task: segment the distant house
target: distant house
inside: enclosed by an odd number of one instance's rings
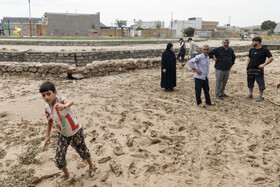
[[[165,27],[165,23],[162,21],[144,21],[140,20],[136,22],[136,28],[139,27],[143,28],[144,29],[156,29],[158,23],[160,24],[160,28],[164,28]]]
[[[225,29],[230,31],[239,32],[241,31],[241,28],[239,27],[227,25],[223,26],[217,26],[217,29]]]
[[[175,30],[175,36],[178,37],[182,37],[183,35],[184,29],[189,28],[187,27],[191,27],[195,29],[196,30],[200,30],[202,27],[202,18],[198,17],[192,17],[194,18],[190,18],[187,20],[174,20],[172,24],[172,30]]]
[[[100,33],[100,14],[99,12],[95,14],[88,14],[66,13],[52,13],[48,12],[44,14],[45,20],[46,18],[45,24],[47,27],[48,31],[48,35],[53,36],[73,36],[77,35],[82,36],[88,36],[93,28],[94,26],[94,31],[98,32],[99,35]]]
[[[176,37],[182,37],[183,35],[184,29],[189,28],[187,27],[191,27],[193,28],[197,31],[213,31],[216,29],[219,22],[215,21],[203,21],[201,17],[191,17],[193,18],[188,18],[188,20],[177,20],[173,21],[172,28],[172,30],[176,30]],[[205,34],[206,37],[206,35],[208,36],[210,34]],[[204,32],[206,33],[208,32]]]
[[[280,23],[277,23],[277,25],[274,30],[274,33],[280,34]]]

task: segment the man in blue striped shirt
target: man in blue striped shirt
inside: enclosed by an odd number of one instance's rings
[[[209,91],[209,83],[208,79],[209,71],[209,66],[210,60],[208,55],[209,51],[209,47],[208,45],[204,45],[203,48],[203,53],[199,55],[192,59],[188,62],[190,67],[195,73],[194,77],[195,81],[195,93],[196,97],[197,105],[202,107],[205,108],[205,107],[206,106],[202,105],[201,96],[201,89],[203,89],[205,96],[207,106],[208,105],[213,105],[211,102]]]

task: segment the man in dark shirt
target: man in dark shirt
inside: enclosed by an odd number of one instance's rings
[[[261,101],[265,98],[261,96],[263,96],[263,91],[265,90],[264,73],[264,67],[273,61],[273,57],[268,49],[261,46],[262,39],[260,37],[256,37],[252,39],[252,44],[253,48],[250,49],[249,53],[249,57],[247,61],[247,79],[249,91],[249,96],[248,94],[247,98],[253,98],[253,94],[254,82],[256,81],[259,87],[259,96],[257,97],[257,101]],[[268,58],[267,60],[265,59]]]
[[[230,43],[228,39],[224,39],[222,42],[223,46],[216,48],[211,51],[210,50],[209,56],[210,58],[214,58],[215,62],[216,62],[214,68],[215,66],[216,82],[215,91],[217,100],[218,99],[223,99],[223,97],[228,97],[228,95],[224,93],[225,88],[228,80],[231,68],[235,61],[235,55],[233,50],[229,47],[229,43]]]

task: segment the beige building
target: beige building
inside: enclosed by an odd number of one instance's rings
[[[217,27],[219,23],[220,22],[214,21],[202,21],[201,31],[202,30],[215,30]]]
[[[91,34],[91,30],[93,29],[100,34],[100,14],[99,12],[95,14],[88,14],[66,13],[50,13],[48,12],[44,14],[45,19],[46,19],[44,24],[47,25],[48,31],[48,35],[53,36],[77,36],[75,35],[83,36],[87,36]],[[44,32],[46,31],[41,31]]]

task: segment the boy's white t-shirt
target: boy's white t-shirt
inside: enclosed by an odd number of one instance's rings
[[[49,104],[46,105],[45,110],[45,114],[48,121],[52,119],[54,121],[55,125],[62,135],[68,137],[72,136],[78,132],[80,130],[81,126],[78,121],[75,115],[74,114],[73,109],[70,107],[67,108],[62,110],[58,110],[56,104],[61,104],[59,103],[65,104],[66,100],[67,102],[66,98],[58,97],[57,95],[56,100],[56,102],[54,106],[50,106]]]

